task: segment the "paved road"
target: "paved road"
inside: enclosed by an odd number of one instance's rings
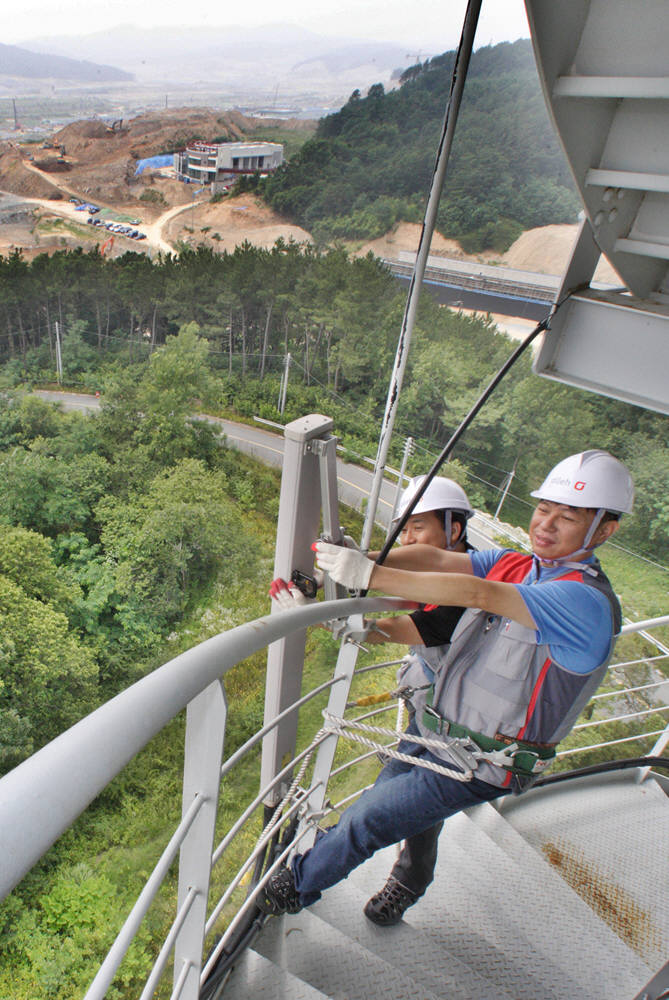
[[[207,416],[203,418],[222,427],[229,444],[267,464],[282,468],[284,440],[280,433],[215,417]],[[340,499],[348,506],[360,510],[369,496],[372,478],[372,471],[337,460]],[[49,401],[56,402],[65,410],[71,411],[92,412],[100,408],[100,399],[92,395],[36,390],[36,394]],[[387,526],[392,512],[396,489],[396,485],[389,481],[384,481],[379,502],[377,518],[383,526]]]
[[[272,432],[262,428],[211,416],[201,417],[218,425],[222,428],[230,445],[266,464],[282,468],[284,440],[278,431]],[[370,494],[373,474],[370,470],[337,459],[338,494],[341,501],[347,506],[361,511]],[[83,412],[93,412],[100,408],[100,399],[92,395],[37,390],[35,394],[50,401],[59,403],[64,410],[77,410]],[[468,526],[468,536],[472,544],[479,549],[488,548],[492,545],[493,529],[492,520],[477,514]],[[383,480],[377,511],[376,520],[384,528],[388,527],[394,504],[396,492],[396,482],[389,480]]]

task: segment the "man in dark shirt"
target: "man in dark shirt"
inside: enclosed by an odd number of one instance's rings
[[[376,628],[368,633],[365,642],[389,642],[408,643],[411,652],[398,672],[398,684],[415,690],[408,704],[409,714],[408,736],[419,733],[414,721],[416,710],[423,710],[426,693],[434,678],[430,652],[443,653],[463,612],[464,607],[424,605],[421,609],[409,614],[380,619],[375,622]],[[467,539],[467,521],[474,513],[465,491],[449,478],[435,477],[415,507],[400,535],[401,546],[423,544],[458,552],[472,551]],[[365,915],[376,924],[386,926],[398,923],[406,909],[418,900],[432,880],[437,857],[438,838],[444,821],[403,842],[399,855],[383,888],[368,901],[364,908]],[[409,483],[402,496],[397,519],[406,511],[425,478],[418,477]],[[376,781],[391,779],[395,774],[396,762],[391,759],[384,767]],[[400,752],[411,755],[417,750],[416,744],[405,738],[397,747]],[[370,558],[376,559],[377,553],[370,553]]]
[[[414,720],[416,711],[423,711],[427,692],[435,676],[430,664],[443,655],[464,608],[453,606],[424,605],[412,613],[375,620],[365,631],[364,643],[396,643],[409,645],[409,652],[398,672],[398,684],[413,691],[407,702],[409,713],[408,735],[419,735]],[[420,544],[460,553],[473,551],[467,540],[467,522],[474,512],[465,491],[454,481],[444,477],[434,477],[408,518],[399,537],[402,547]],[[385,926],[399,922],[405,909],[417,901],[432,880],[437,854],[438,839],[444,821],[404,841],[397,860],[384,887],[368,901],[364,909],[365,915],[375,923]],[[280,607],[287,608],[304,600],[296,587],[281,580],[274,580],[269,593]],[[403,493],[395,521],[399,520],[410,506],[425,478],[421,476],[411,480]],[[377,783],[395,776],[397,762],[390,759],[378,776]],[[401,752],[412,756],[419,748],[409,739],[403,739],[397,748]],[[379,553],[369,552],[369,558],[375,560]]]

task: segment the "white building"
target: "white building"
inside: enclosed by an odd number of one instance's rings
[[[195,182],[204,186],[209,185],[213,194],[228,186],[239,175],[259,172],[264,174],[276,170],[283,161],[283,145],[269,142],[242,142],[215,144],[195,142],[183,151],[174,154],[174,166],[177,178],[181,180]]]

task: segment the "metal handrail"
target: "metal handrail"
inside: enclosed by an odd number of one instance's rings
[[[90,987],[87,995],[104,997],[151,904],[160,888],[189,828],[192,824],[204,801],[203,796],[196,796],[153,870],[136,902],[109,950]]]
[[[0,857],[0,899],[4,898],[90,803],[139,751],[198,695],[240,661],[293,632],[329,620],[354,614],[406,609],[412,603],[394,598],[355,598],[315,604],[263,617],[211,638],[171,660],[107,702],[0,779],[0,841],[4,845]]]
[[[226,760],[221,769],[221,779],[238,763],[238,761],[266,735],[270,732],[285,718],[297,709],[311,700],[318,694],[345,680],[345,677],[334,677],[313,689],[307,694],[290,705],[252,736]],[[274,782],[268,788],[273,787]]]
[[[562,758],[573,755],[624,743],[637,741],[649,737],[658,736],[666,732],[666,729],[643,733],[607,741],[597,744],[586,746],[580,746],[558,752],[556,756]],[[648,756],[655,756],[652,752]]]
[[[661,687],[667,684],[667,679],[662,681],[654,682],[649,684],[632,687],[628,687],[623,689],[617,689],[593,695],[591,701],[614,697],[619,697],[627,694],[650,690]],[[615,666],[619,667],[620,663]]]
[[[591,721],[576,725],[572,728],[572,732],[628,720],[643,717],[664,711],[669,710],[669,705],[664,705],[633,713],[628,713],[613,717]]]
[[[300,762],[312,751],[314,744],[312,743],[288,763],[284,767],[267,785],[263,787],[237,820],[214,851],[212,855],[212,867],[218,862],[233,839],[256,809],[275,786],[292,771],[296,763]],[[326,738],[325,734],[322,739]]]
[[[307,626],[356,613],[382,612],[406,608],[410,602],[389,598],[366,598],[314,604],[249,622],[187,651],[143,679],[92,714],[0,780],[0,840],[9,847],[0,858],[0,885],[6,894],[65,828],[67,816],[74,819],[120,770],[171,718],[231,667],[268,644]],[[90,988],[87,998],[102,998],[189,829],[205,800],[201,795],[192,802],[167,845]],[[292,819],[315,786],[300,789],[281,816],[275,816],[206,921],[206,931],[210,933],[229,899],[282,825]],[[191,889],[182,901],[141,995],[148,1000],[160,979],[176,939],[198,892]],[[294,842],[280,853],[238,911],[203,968],[200,979],[203,983],[232,935],[255,904],[253,900],[271,874],[294,847]],[[270,790],[313,751],[313,740],[250,803],[211,855],[212,865],[216,863]],[[222,777],[282,719],[321,692],[337,684],[341,677],[333,677],[297,700],[240,747],[221,768]],[[669,725],[664,729],[563,751],[558,756],[568,756],[651,737],[667,738]],[[577,729],[651,715],[669,708],[664,705],[640,712],[578,725]],[[174,1000],[181,996],[192,962],[183,961],[172,992]],[[627,633],[669,624],[669,616],[624,626]],[[375,750],[348,761],[331,772],[332,777],[374,756]],[[357,789],[326,809],[338,812],[365,789]],[[619,696],[659,684],[618,690],[609,694]],[[360,717],[365,718],[388,711],[390,702]],[[400,661],[387,661],[355,672],[361,673]],[[44,828],[42,817],[53,812]],[[57,794],[58,808],[52,806]]]

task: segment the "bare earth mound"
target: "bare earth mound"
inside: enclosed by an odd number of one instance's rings
[[[578,231],[578,225],[549,225],[524,232],[500,260],[505,266],[519,269],[559,275],[563,273],[569,260]],[[622,280],[606,258],[602,257],[594,275],[594,281],[609,284],[621,284]]]
[[[381,237],[364,245],[355,255],[364,256],[371,251],[375,255],[382,258],[392,259],[397,258],[400,251],[417,252],[422,227],[417,224],[402,222],[393,230]],[[467,255],[463,251],[457,241],[443,237],[440,233],[434,232],[430,253],[434,255],[467,259]]]
[[[62,196],[57,186],[48,178],[35,170],[30,169],[30,163],[11,142],[0,143],[0,189],[28,198],[42,198],[59,200]]]
[[[151,187],[158,179],[151,170],[135,177],[137,160],[182,148],[191,141],[237,141],[258,127],[258,122],[237,111],[217,112],[210,109],[179,108],[144,114],[111,127],[98,120],[84,120],[67,125],[52,136],[49,148],[19,147],[9,143],[0,143],[0,189],[29,197],[57,197],[59,187],[66,196],[76,195],[114,207],[135,205],[147,187]],[[282,128],[312,129],[310,121],[281,122]],[[268,119],[263,124],[269,128],[278,123]],[[45,173],[29,169],[39,163]],[[35,153],[35,165],[27,159],[30,153]],[[168,200],[165,208],[174,203]]]
[[[566,268],[578,230],[577,224],[569,225],[556,224],[537,228],[523,232],[505,254],[483,253],[479,255],[469,255],[464,252],[457,241],[446,238],[435,230],[430,251],[431,255],[467,260],[554,275],[561,275]],[[422,227],[416,224],[400,223],[396,228],[382,237],[365,245],[356,253],[363,256],[370,251],[381,258],[398,259],[400,251],[416,253]],[[595,280],[604,283],[617,284],[622,282],[608,262],[603,257],[595,273]]]
[[[215,203],[207,202],[194,204],[169,221],[163,231],[163,237],[174,244],[181,241],[195,245],[204,244],[221,251],[232,252],[236,246],[247,240],[255,246],[271,248],[278,238],[282,238],[287,242],[291,239],[296,242],[313,242],[310,234],[298,226],[291,224],[275,213],[259,199],[249,193]]]

